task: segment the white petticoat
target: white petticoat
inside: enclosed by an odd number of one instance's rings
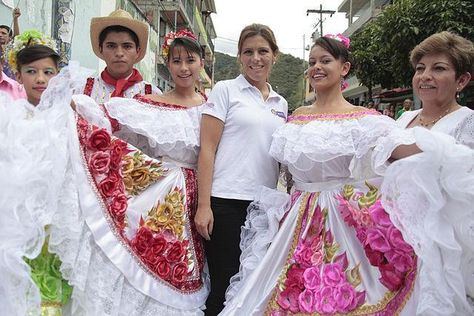
[[[412,245],[421,263],[418,278],[421,290],[417,310],[418,315],[468,315],[474,313],[466,298],[466,294],[474,298],[474,150],[462,145],[457,145],[453,137],[420,128],[415,128],[411,130],[423,153],[395,162],[387,170],[382,188],[383,204],[395,225],[401,230],[406,241]]]

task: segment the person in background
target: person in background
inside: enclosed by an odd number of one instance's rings
[[[112,12],[108,17],[98,17],[92,18],[90,26],[90,33],[92,48],[97,57],[105,61],[107,66],[98,77],[92,78],[88,78],[84,88],[84,94],[90,96],[98,103],[103,103],[107,101],[112,97],[122,97],[131,98],[138,94],[161,94],[161,90],[149,83],[144,81],[138,70],[133,66],[145,57],[148,41],[148,27],[146,23],[133,19],[129,13],[120,9]]]
[[[388,105],[387,105],[385,109],[384,109],[382,114],[388,116],[392,118],[394,118],[394,112],[395,104],[391,103]]]
[[[286,121],[288,105],[285,99],[274,91],[268,81],[272,67],[276,60],[279,50],[272,30],[267,25],[253,24],[244,28],[241,32],[238,44],[238,58],[241,65],[242,74],[235,79],[218,82],[211,92],[201,123],[201,145],[198,163],[198,209],[195,219],[198,232],[205,238],[205,247],[211,281],[211,291],[206,303],[206,315],[217,315],[223,307],[225,293],[230,277],[238,272],[240,251],[240,228],[244,223],[248,207],[257,189],[261,184],[276,189],[279,172],[278,163],[269,154],[272,133]]]
[[[24,89],[22,85],[15,80],[12,79],[6,75],[3,71],[3,56],[0,56],[0,92],[3,92],[9,95],[12,99],[13,100],[26,98],[26,94]]]
[[[403,113],[407,111],[411,111],[413,102],[411,99],[405,99],[400,110],[398,110],[395,116],[395,119],[398,119]]]
[[[20,31],[19,26],[19,17],[21,16],[21,12],[18,7],[13,9],[12,13],[13,17],[13,33],[9,26],[5,25],[0,25],[0,54],[3,55],[6,45],[8,45],[15,36],[19,35]],[[11,69],[8,62],[5,57],[5,59],[3,62],[3,72],[10,78],[15,80],[16,78],[15,73],[15,69]]]

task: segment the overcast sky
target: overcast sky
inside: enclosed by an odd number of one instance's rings
[[[212,14],[212,18],[217,35],[215,42],[215,50],[221,52],[236,56],[237,50],[237,43],[240,32],[243,27],[252,23],[261,23],[270,26],[274,32],[281,51],[295,56],[301,58],[303,57],[303,34],[306,38],[304,43],[308,46],[311,42],[311,35],[315,29],[314,26],[319,19],[319,14],[311,13],[307,16],[305,12],[309,9],[319,9],[319,5],[323,4],[323,10],[332,10],[336,11],[342,0],[323,0],[319,1],[311,0],[292,0],[288,1],[278,0],[240,0],[236,1],[228,0],[215,0],[217,14]],[[331,17],[328,15],[323,15],[323,33],[342,33],[347,27],[348,23],[344,13],[336,13]],[[309,54],[305,52],[305,60]]]

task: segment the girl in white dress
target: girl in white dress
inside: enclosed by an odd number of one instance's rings
[[[341,80],[350,70],[347,38],[339,35],[317,39],[310,52],[308,75],[310,82],[316,93],[316,102],[310,106],[298,108],[289,118],[288,122],[274,133],[270,154],[287,167],[293,178],[295,191],[287,201],[283,193],[265,189],[250,208],[247,222],[242,234],[241,268],[227,292],[227,304],[221,315],[284,315],[303,314],[391,315],[395,314],[412,315],[417,305],[412,295],[416,290],[417,258],[411,246],[404,241],[400,232],[392,223],[382,206],[379,189],[382,179],[376,172],[386,161],[376,161],[372,168],[372,155],[379,139],[389,134],[397,126],[393,120],[374,111],[351,105],[341,95]],[[398,158],[418,151],[411,145],[401,146],[391,154],[393,158]],[[289,206],[275,205],[275,201],[288,202]],[[405,139],[394,140],[403,145]]]

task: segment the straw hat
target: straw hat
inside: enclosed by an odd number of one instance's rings
[[[140,53],[137,58],[136,63],[143,59],[144,55],[145,55],[148,42],[148,26],[146,23],[136,20],[125,10],[118,9],[114,11],[107,17],[98,17],[92,18],[90,26],[90,34],[92,47],[94,52],[99,58],[103,59],[100,49],[99,42],[99,35],[107,27],[116,25],[125,27],[133,31],[138,37],[140,49]]]

